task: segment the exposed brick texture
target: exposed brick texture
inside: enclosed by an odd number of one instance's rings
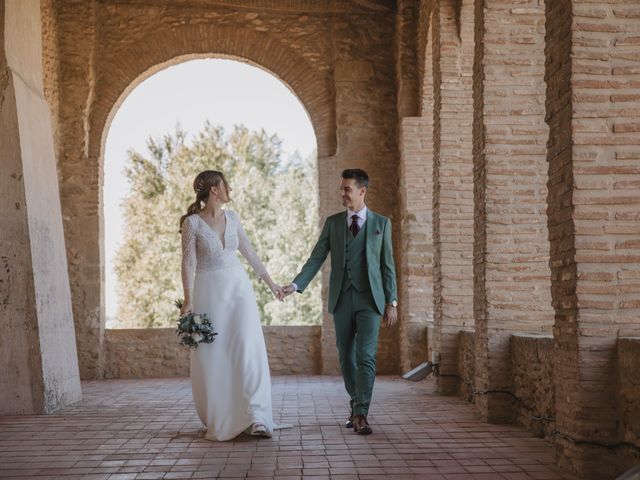
[[[429,328],[433,326],[433,239],[431,207],[433,194],[432,175],[432,117],[407,117],[402,120],[400,138],[400,179],[399,200],[403,214],[399,228],[402,233],[400,249],[403,252],[399,266],[400,326],[400,347],[402,371],[407,371],[429,359],[427,350],[428,342],[427,333]]]
[[[221,5],[206,5],[196,2],[149,5],[142,2],[83,2],[64,0],[55,3],[60,53],[60,106],[58,120],[59,151],[66,243],[82,378],[100,378],[104,368],[103,262],[100,255],[104,227],[101,223],[102,152],[111,119],[126,95],[142,81],[162,68],[193,58],[223,56],[251,62],[274,73],[296,93],[309,113],[318,140],[320,211],[321,218],[342,209],[336,190],[341,169],[361,166],[371,172],[372,184],[368,198],[369,207],[395,220],[398,216],[397,201],[389,202],[397,190],[397,142],[394,50],[387,48],[394,32],[395,17],[386,6],[372,8],[343,5],[314,8],[309,12],[293,4],[276,9],[250,8],[231,9]],[[379,368],[381,372],[394,373],[400,368],[397,354],[398,329],[382,331],[379,350]],[[337,373],[338,365],[331,317],[325,311],[322,334],[323,372]],[[396,227],[393,237],[397,245],[400,237]]]
[[[551,332],[554,317],[550,295],[549,251],[546,209],[547,187],[546,143],[549,129],[545,123],[544,48],[544,7],[537,0],[521,1],[516,5],[497,0],[475,0],[474,123],[474,232],[474,308],[476,335],[477,361],[484,368],[476,369],[476,386],[481,390],[508,391],[512,388],[509,355],[509,340],[511,332]],[[495,393],[476,397],[476,406],[481,416],[492,421],[511,421],[511,399],[507,394]]]
[[[457,358],[456,347],[458,330],[473,329],[473,198],[472,121],[473,113],[472,90],[473,38],[473,1],[465,0],[461,3],[453,0],[443,0],[436,3],[432,21],[433,35],[434,135],[433,172],[434,294],[434,337],[433,348],[441,354],[441,372],[455,374]],[[454,377],[441,377],[438,390],[444,393],[455,393],[458,385]]]
[[[616,336],[638,331],[637,313],[639,289],[634,265],[638,260],[637,188],[640,139],[632,130],[640,115],[636,100],[640,89],[636,69],[638,57],[634,41],[640,32],[637,8],[625,2],[589,2],[575,0],[571,2],[547,2],[547,46],[547,117],[550,125],[549,148],[549,220],[553,298],[556,311],[556,409],[560,465],[581,474],[587,471],[592,478],[607,478],[620,467],[607,445],[615,445],[619,439],[614,376]],[[562,436],[601,444],[576,444]]]
[[[418,57],[420,51],[418,45],[419,39],[418,30],[427,25],[419,25],[419,16],[420,0],[398,0],[398,11],[396,15],[396,32],[395,36],[396,46],[396,76],[398,111],[399,119],[406,117],[418,115],[420,104],[418,97],[420,93],[420,65]]]
[[[433,121],[433,33],[432,16],[435,0],[421,0],[418,11],[418,18],[417,39],[418,51],[416,57],[418,63],[417,67],[418,77],[418,98],[419,106],[418,110],[423,117],[428,117]]]
[[[329,2],[269,0],[99,0],[10,0],[41,11],[42,63],[23,74],[40,82],[53,120],[55,152],[79,363],[83,378],[187,375],[188,351],[178,348],[172,330],[104,331],[101,188],[103,179],[103,147],[110,121],[127,94],[156,71],[191,58],[226,56],[253,63],[274,73],[294,91],[307,109],[317,135],[320,218],[342,209],[336,190],[341,169],[361,166],[372,175],[367,205],[392,219],[400,301],[399,327],[381,331],[377,371],[397,374],[440,352],[437,391],[473,401],[480,418],[492,422],[515,422],[554,445],[558,465],[580,479],[611,479],[640,460],[640,382],[640,226],[640,5],[636,0],[339,0]],[[29,269],[50,266],[19,247],[32,239],[24,204],[43,193],[22,179],[30,163],[19,155],[21,134],[34,134],[20,125],[5,58],[21,58],[5,46],[4,22],[0,22],[0,152],[1,190],[0,310],[13,337],[37,350],[37,332],[16,328],[37,305]],[[266,327],[265,332],[273,373],[338,373],[333,321],[325,309],[322,327]],[[39,374],[18,349],[15,377]],[[520,427],[501,425],[486,429],[498,435]],[[327,297],[328,268],[323,269],[323,299]],[[0,0],[0,19],[5,19],[7,1]],[[517,445],[531,453],[530,438]]]

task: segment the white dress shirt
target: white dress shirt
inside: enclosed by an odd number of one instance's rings
[[[353,219],[353,215],[357,215],[358,226],[359,226],[361,230],[366,220],[367,210],[366,204],[364,207],[357,212],[355,212],[351,209],[347,209],[347,225],[350,229]]]

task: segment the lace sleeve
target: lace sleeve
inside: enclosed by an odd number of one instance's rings
[[[194,278],[196,263],[196,250],[195,229],[190,217],[186,217],[182,225],[182,232],[181,236],[182,248],[182,261],[181,266],[182,280],[185,297],[190,297],[193,290]]]
[[[267,270],[255,251],[238,217],[234,214],[234,218],[237,225],[238,241],[238,248],[240,252],[260,278],[267,276]]]

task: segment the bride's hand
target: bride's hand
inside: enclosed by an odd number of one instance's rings
[[[284,293],[282,287],[274,283],[270,285],[270,289],[278,301],[283,301],[284,297]]]
[[[180,314],[182,315],[186,315],[188,313],[193,311],[192,303],[190,302],[184,302],[180,310]]]

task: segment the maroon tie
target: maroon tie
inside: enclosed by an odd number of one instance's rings
[[[358,222],[358,217],[355,213],[351,218],[351,222],[350,229],[354,237],[357,235],[360,229]]]

